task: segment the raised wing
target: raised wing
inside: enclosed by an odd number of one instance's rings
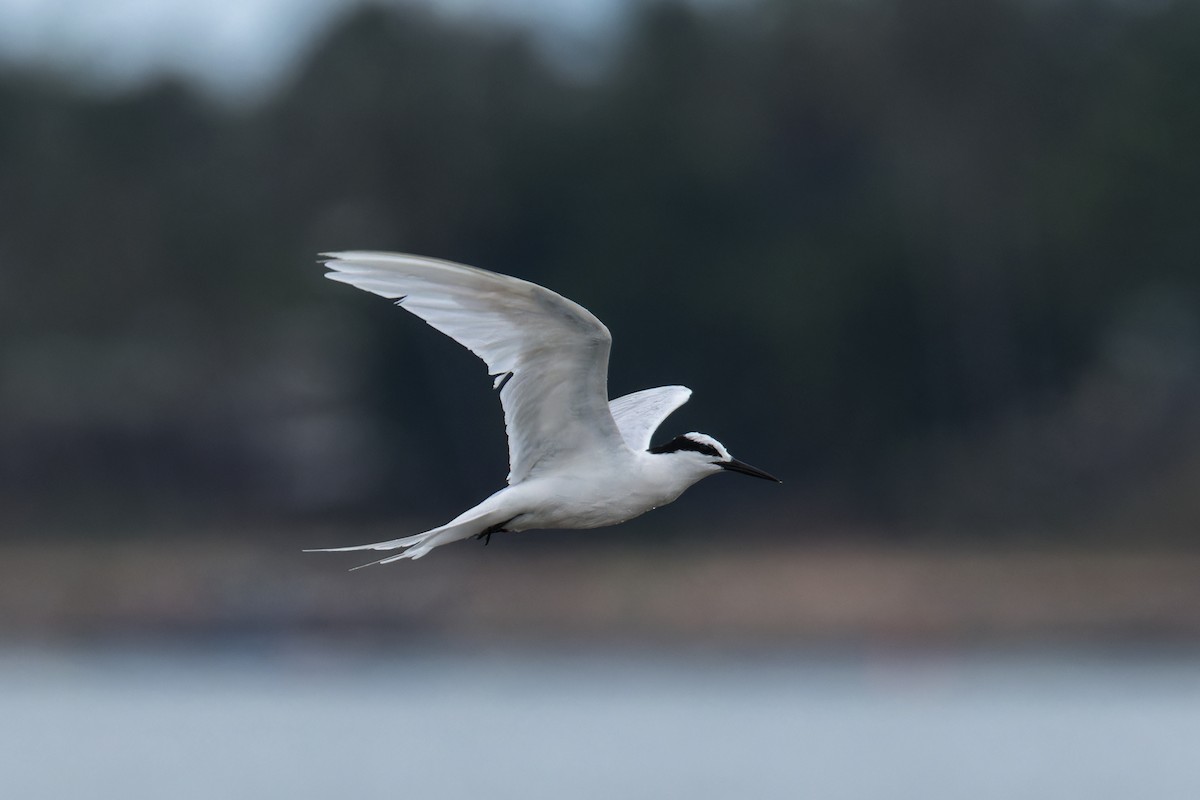
[[[624,440],[631,449],[639,451],[648,449],[654,432],[669,415],[689,399],[692,390],[682,386],[665,386],[635,392],[610,401],[609,408]]]
[[[607,403],[607,372],[611,337],[606,327],[583,307],[543,287],[516,278],[437,259],[381,252],[341,252],[323,254],[330,278],[391,299],[481,357],[499,387],[509,442],[510,468],[508,483],[517,483],[557,459],[596,450],[625,447]]]

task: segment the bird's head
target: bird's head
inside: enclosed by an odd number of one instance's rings
[[[667,443],[650,448],[649,452],[661,455],[670,455],[680,463],[693,467],[698,474],[696,479],[723,471],[735,472],[777,482],[782,481],[764,471],[733,458],[725,447],[712,437],[702,433],[691,432],[676,437]]]

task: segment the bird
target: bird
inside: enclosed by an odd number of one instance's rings
[[[649,388],[609,400],[607,388],[611,335],[607,327],[584,307],[534,282],[435,258],[389,252],[348,251],[319,254],[328,278],[389,299],[470,350],[485,362],[501,401],[508,440],[510,468],[506,486],[443,525],[410,536],[356,546],[319,548],[305,552],[399,551],[361,567],[420,558],[439,546],[473,537],[489,543],[492,534],[537,529],[590,529],[618,524],[675,501],[688,487],[709,476],[729,471],[781,483],[771,474],[738,460],[716,439],[700,432],[688,432],[653,447],[652,437],[666,417],[688,400],[692,390],[678,385]]]

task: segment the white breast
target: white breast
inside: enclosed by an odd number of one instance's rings
[[[541,528],[593,528],[619,524],[672,501],[704,475],[683,474],[670,468],[672,459],[645,453],[631,453],[621,463],[580,465],[577,469],[560,471],[545,477],[533,478],[503,491],[516,501],[519,495],[528,509],[509,526],[510,531]]]

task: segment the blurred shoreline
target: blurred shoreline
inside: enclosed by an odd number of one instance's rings
[[[858,645],[897,647],[1018,645],[1189,646],[1200,644],[1200,551],[1079,548],[900,546],[826,542],[789,544],[755,541],[731,547],[707,540],[636,547],[625,542],[561,538],[555,547],[535,536],[507,537],[486,548],[468,543],[420,561],[347,573],[346,568],[368,560],[358,553],[341,555],[301,554],[297,543],[318,540],[319,535],[269,535],[230,540],[177,537],[110,541],[19,540],[0,543],[0,639],[12,642],[64,642],[115,639],[268,636],[352,639],[383,646],[432,641],[453,644],[640,644],[724,647]]]

